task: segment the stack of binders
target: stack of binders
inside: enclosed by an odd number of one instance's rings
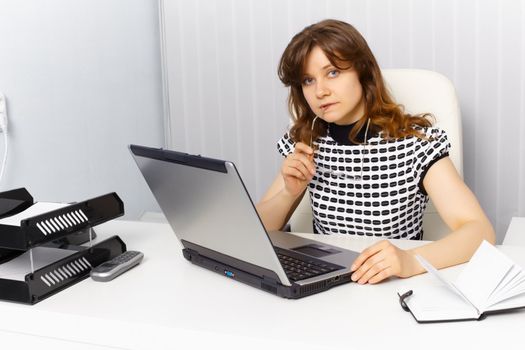
[[[21,188],[0,193],[0,299],[29,304],[34,304],[88,277],[92,268],[126,251],[125,243],[116,235],[98,243],[92,245],[93,233],[92,227],[123,215],[124,211],[123,203],[116,193],[110,193],[84,201],[54,207],[50,210],[26,217],[23,213],[31,213],[31,208],[37,208],[33,198],[25,188]]]

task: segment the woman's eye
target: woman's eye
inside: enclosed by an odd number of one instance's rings
[[[329,70],[328,76],[331,77],[337,77],[339,75],[339,71],[337,70],[331,70],[330,72]]]
[[[308,86],[306,85],[311,85],[313,81],[313,79],[311,78],[307,78],[309,77],[303,79],[303,85]]]

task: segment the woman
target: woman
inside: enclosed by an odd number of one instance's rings
[[[365,249],[352,265],[352,279],[359,283],[376,283],[392,276],[407,277],[425,272],[415,258],[416,253],[422,256],[439,269],[468,261],[483,239],[495,243],[493,228],[475,197],[461,179],[448,156],[449,145],[445,131],[432,126],[430,115],[408,115],[391,98],[385,87],[379,66],[365,40],[356,29],[347,23],[335,20],[325,20],[305,28],[292,39],[282,56],[279,66],[279,77],[286,87],[290,87],[289,106],[294,119],[292,128],[278,143],[278,149],[285,157],[279,173],[256,208],[267,230],[281,230],[308,188],[311,198],[314,220],[314,229],[317,233],[371,236],[390,238],[422,239],[422,218],[429,196],[451,232],[442,239],[411,250],[402,250],[384,240]]]

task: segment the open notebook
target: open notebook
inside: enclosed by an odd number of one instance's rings
[[[420,256],[415,256],[423,267],[431,274],[441,281],[442,285],[407,287],[398,290],[401,305],[406,311],[410,311],[418,322],[433,322],[471,320],[478,320],[491,313],[501,312],[518,308],[525,308],[525,272],[495,247],[484,240],[455,282],[449,282],[428,262]]]

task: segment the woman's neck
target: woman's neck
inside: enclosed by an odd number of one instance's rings
[[[328,123],[328,133],[338,144],[343,145],[353,145],[360,144],[364,143],[365,139],[366,129],[366,124],[361,128],[356,136],[356,141],[359,143],[352,142],[349,138],[350,133],[356,125],[358,121],[347,125],[338,125],[334,123]],[[367,136],[366,134],[366,138],[370,138],[370,129]]]

